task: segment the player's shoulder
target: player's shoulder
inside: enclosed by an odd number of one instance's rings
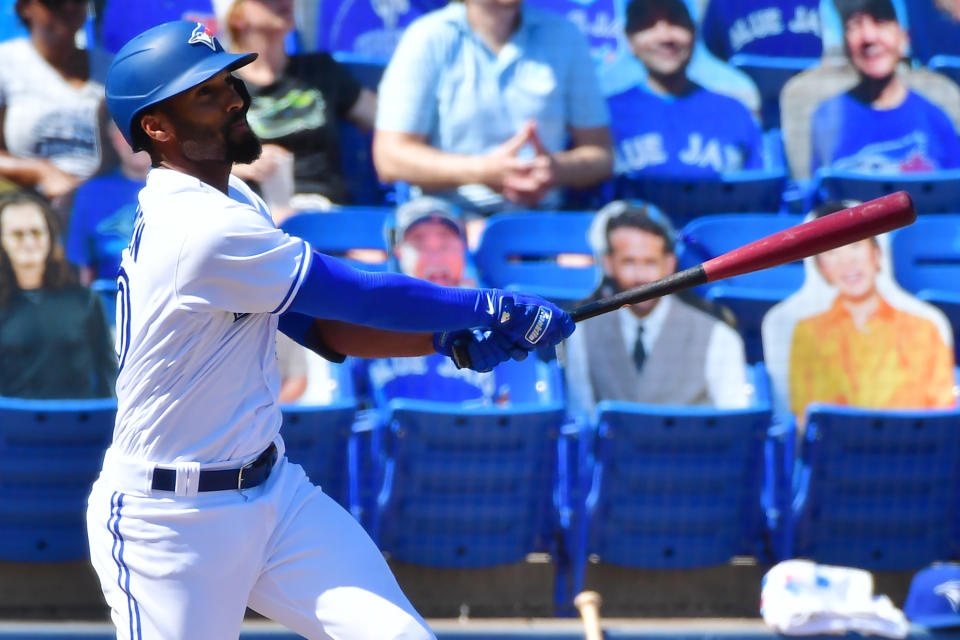
[[[265,206],[252,189],[237,178],[230,176],[230,196],[193,177],[169,169],[153,169],[148,176],[146,186],[141,190],[139,198],[144,224],[150,231],[149,236],[156,238],[165,237],[170,243],[189,238],[193,242],[203,242],[220,238],[235,231],[254,228],[267,230],[274,227]]]
[[[21,58],[25,56],[29,53],[32,46],[28,37],[21,37],[15,38],[0,42],[0,55],[2,55],[5,61],[9,62],[17,58]]]

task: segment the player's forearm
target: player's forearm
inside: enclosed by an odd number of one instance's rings
[[[570,150],[558,152],[553,155],[555,162],[555,183],[560,186],[583,188],[595,185],[605,180],[611,176],[613,167],[613,158],[610,148],[599,145],[592,144],[580,146]]]
[[[375,131],[373,146],[374,163],[380,180],[386,182],[404,181],[418,186],[428,191],[436,191],[453,189],[466,184],[485,184],[487,180],[483,161],[484,157],[450,153],[442,151],[424,142],[406,139],[394,132]]]
[[[482,290],[438,286],[427,281],[399,274],[365,272],[354,269],[335,259],[315,253],[305,279],[289,308],[293,312],[306,316],[334,320],[392,331],[429,333],[487,326],[494,320],[493,300],[487,301]]]
[[[340,321],[319,319],[314,322],[315,329],[325,344],[334,350],[345,355],[366,358],[420,356],[435,353],[432,333],[413,333],[393,331],[352,324]]]

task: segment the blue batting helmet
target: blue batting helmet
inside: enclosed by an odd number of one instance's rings
[[[135,117],[144,109],[185,91],[208,80],[225,69],[235,69],[250,63],[257,57],[257,53],[235,54],[226,52],[210,30],[200,23],[184,21],[174,21],[155,26],[133,38],[118,51],[108,71],[106,82],[106,102],[111,115],[126,139],[135,150],[139,150],[132,128],[139,125]]]

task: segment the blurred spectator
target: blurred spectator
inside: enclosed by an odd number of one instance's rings
[[[293,403],[300,399],[307,387],[308,379],[306,352],[304,348],[281,332],[277,332],[277,343],[276,348],[277,352],[278,368],[281,380],[281,384],[278,394],[278,402],[282,404]]]
[[[637,86],[607,99],[611,113],[611,128],[615,142],[617,173],[675,176],[712,176],[731,171],[762,168],[762,135],[759,127],[745,107],[737,100],[707,90],[688,79],[686,70],[691,58],[696,28],[683,0],[632,0],[627,8],[626,32],[631,49],[648,71],[646,86]]]
[[[387,61],[391,56],[405,28],[416,18],[445,4],[445,0],[353,0],[348,2],[323,1],[318,3],[317,38],[316,49],[327,51],[346,51]]]
[[[480,373],[467,369],[457,369],[450,359],[435,354],[427,356],[354,361],[360,388],[368,387],[375,400],[383,401],[390,398],[401,397],[449,402],[502,403],[509,400],[511,390],[499,381],[499,377],[512,371],[523,370],[534,366],[535,357],[523,362],[510,361],[499,365],[494,372]],[[426,196],[406,202],[397,209],[392,244],[401,272],[444,286],[466,286],[464,275],[466,268],[466,240],[463,225],[453,208],[443,200]]]
[[[801,421],[808,403],[817,402],[872,408],[922,408],[949,407],[955,404],[953,350],[945,341],[934,322],[891,303],[879,290],[878,283],[882,267],[882,252],[876,237],[823,253],[815,257],[816,268],[827,284],[836,290],[830,309],[796,321],[791,342],[789,361],[789,398],[791,410]],[[842,209],[842,205],[829,203],[815,211],[814,218]]]
[[[364,130],[372,130],[377,107],[376,94],[362,86],[326,52],[288,56],[285,50],[285,37],[294,27],[294,0],[235,0],[227,14],[226,25],[232,50],[259,52],[258,59],[238,71],[253,97],[248,119],[253,130],[265,143],[261,157],[252,164],[234,166],[234,174],[259,184],[270,206],[282,205],[269,195],[270,182],[284,179],[274,174],[290,170],[289,153],[293,154],[293,193],[318,195],[333,203],[347,203],[348,195],[339,157],[338,120],[346,118]]]
[[[676,296],[667,296],[635,304],[585,321],[566,343],[568,403],[573,411],[592,412],[596,402],[608,400],[677,405],[710,405],[720,408],[747,407],[746,367],[743,341],[732,328],[720,320]],[[634,288],[674,273],[677,265],[674,249],[674,232],[665,216],[650,205],[614,201],[599,211],[596,223],[603,231],[603,246],[599,248],[604,272],[615,290],[605,291],[605,295]]]
[[[103,100],[104,94],[103,82],[109,61],[105,53],[97,50],[85,50],[77,48],[75,36],[86,20],[87,4],[86,0],[17,0],[15,7],[20,20],[27,25],[31,36],[0,43],[0,150],[0,176],[26,187],[35,187],[49,198],[56,199],[69,194],[82,181],[95,174],[105,161],[104,125],[107,121]]]
[[[92,178],[78,188],[74,198],[66,244],[66,258],[79,268],[80,283],[88,287],[96,279],[115,279],[119,268],[122,250],[126,247],[132,235],[138,204],[138,192],[145,186],[147,173],[151,165],[147,151],[133,152],[116,125],[111,122],[108,129],[110,141],[121,162],[113,172]]]
[[[21,191],[0,198],[0,395],[27,398],[77,398],[108,397],[112,395],[117,371],[117,360],[109,341],[109,332],[98,295],[76,283],[70,267],[58,242],[58,220],[53,211],[44,201]]]
[[[812,147],[811,170],[829,166],[837,169],[875,173],[930,171],[960,166],[960,146],[954,126],[943,111],[907,86],[895,72],[905,52],[908,35],[899,23],[891,0],[837,0],[837,7],[844,25],[844,38],[847,55],[858,75],[858,82],[853,89],[824,101],[815,111],[811,125]]]
[[[709,0],[702,26],[704,40],[710,51],[720,58],[726,60],[739,53],[772,56],[797,57],[820,57],[822,49],[819,8],[821,0]]]
[[[558,207],[561,196],[553,187],[590,187],[608,178],[612,166],[607,114],[584,36],[561,16],[523,5],[522,1],[463,0],[423,16],[407,28],[380,84],[380,103],[386,106],[378,110],[373,152],[377,171],[383,181],[405,181],[454,201],[469,216],[511,208]]]

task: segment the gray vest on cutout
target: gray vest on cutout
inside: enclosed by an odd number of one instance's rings
[[[706,353],[711,333],[717,320],[711,316],[673,298],[663,326],[652,350],[648,353],[641,372],[637,372],[632,356],[624,343],[619,313],[609,313],[598,316],[583,324],[590,380],[596,401],[612,400],[654,404],[691,405],[711,405],[705,374]]]

